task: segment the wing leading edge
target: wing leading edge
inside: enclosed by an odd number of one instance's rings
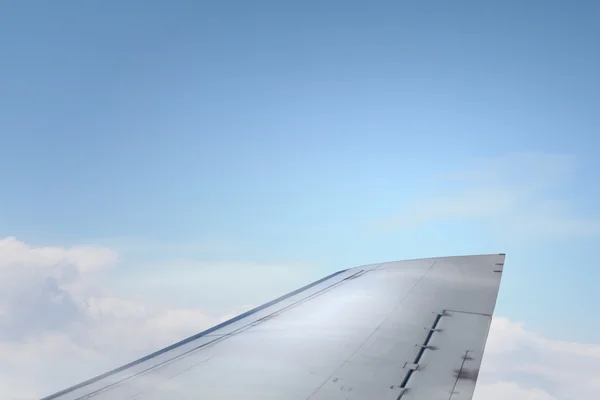
[[[472,398],[498,293],[505,256],[501,254],[434,258],[374,264],[340,271],[214,327],[117,369],[47,397],[41,400],[110,399],[142,399],[146,400],[191,399],[336,400],[372,399],[391,400],[435,399],[468,400]]]

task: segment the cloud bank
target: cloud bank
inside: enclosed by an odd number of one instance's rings
[[[0,399],[30,399],[51,393],[100,373],[201,330],[220,321],[202,310],[193,308],[169,308],[116,296],[101,285],[103,273],[118,265],[118,256],[114,251],[100,247],[79,246],[68,249],[53,247],[31,247],[9,236],[0,241],[0,355]]]
[[[474,400],[503,400],[507,399],[532,400],[590,400],[600,398],[600,344],[585,344],[551,340],[540,335],[527,331],[522,324],[513,322],[506,318],[496,317],[492,324]]]
[[[53,247],[32,247],[13,238],[0,239],[0,364],[0,398],[10,400],[39,398],[115,367],[231,317],[232,314],[215,316],[209,310],[163,306],[112,294],[102,284],[102,275],[113,268],[118,268],[118,255],[110,249],[99,247],[76,247],[68,249]],[[474,400],[595,400],[600,398],[600,345],[555,341],[528,331],[520,324],[499,316],[493,322]]]

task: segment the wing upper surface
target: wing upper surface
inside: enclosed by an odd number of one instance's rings
[[[354,268],[338,272],[217,326],[118,369],[48,397],[43,400],[108,399],[249,399],[324,400],[371,399],[394,400],[431,399],[468,400],[472,397],[499,288],[504,261],[504,254],[435,258],[384,263]]]

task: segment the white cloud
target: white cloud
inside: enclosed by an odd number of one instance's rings
[[[585,344],[551,340],[524,329],[523,324],[512,322],[506,318],[498,317],[493,320],[474,400],[518,399],[533,400],[591,400],[600,398],[600,344]]]
[[[118,259],[117,253],[109,249],[97,246],[79,246],[68,249],[56,247],[31,247],[13,237],[8,237],[0,241],[0,252],[2,256],[0,259],[0,269],[18,268],[30,268],[55,272],[59,270],[64,273],[64,270],[68,268],[74,268],[80,273],[88,273],[113,266]]]
[[[244,309],[237,309],[218,316],[197,308],[169,307],[116,295],[100,285],[96,275],[117,265],[118,256],[109,249],[96,247],[80,247],[69,249],[26,246],[12,237],[0,241],[0,355],[0,398],[10,400],[29,399],[43,396],[115,367],[231,317]],[[555,341],[529,331],[522,325],[505,318],[494,318],[474,400],[595,400],[600,398],[600,345]],[[292,285],[282,273],[278,278],[273,266],[232,264],[223,270],[226,277],[222,278],[212,277],[204,285],[210,285],[234,274],[245,279],[254,274],[269,275],[274,287],[277,280]],[[296,287],[303,283],[305,275],[297,273],[293,279],[298,279]],[[196,286],[196,290],[207,286]]]
[[[379,230],[389,231],[412,229],[439,221],[456,220],[470,220],[488,222],[496,233],[520,241],[527,239],[556,238],[595,234],[600,232],[600,220],[578,215],[569,207],[566,183],[583,164],[571,155],[528,153],[512,153],[502,157],[475,160],[467,164],[462,171],[445,174],[440,177],[441,181],[435,181],[431,184],[444,186],[452,182],[451,188],[447,188],[434,197],[421,199],[396,217],[390,218],[374,223]],[[558,195],[562,189],[563,196]]]
[[[524,400],[559,400],[541,389],[533,388],[525,388],[513,382],[502,382],[478,386],[473,400]]]
[[[86,282],[100,270],[111,267],[117,261],[117,255],[109,249],[93,247],[77,247],[70,249],[50,247],[33,248],[10,237],[0,241],[0,311],[0,339],[10,337],[21,337],[27,334],[59,329],[66,324],[78,320],[83,316],[77,295],[82,295]]]
[[[117,265],[118,255],[110,249],[93,246],[79,246],[68,249],[55,247],[32,247],[10,237],[0,240],[0,355],[0,399],[13,399],[40,397],[95,375],[213,325],[220,320],[196,308],[169,308],[114,295],[101,285],[100,273]]]

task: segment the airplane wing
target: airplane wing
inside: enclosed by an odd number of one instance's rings
[[[107,399],[167,400],[174,399],[360,400],[467,400],[472,398],[497,297],[505,258],[504,254],[434,258],[383,263],[342,270],[191,337],[119,368],[47,397],[42,400]]]

